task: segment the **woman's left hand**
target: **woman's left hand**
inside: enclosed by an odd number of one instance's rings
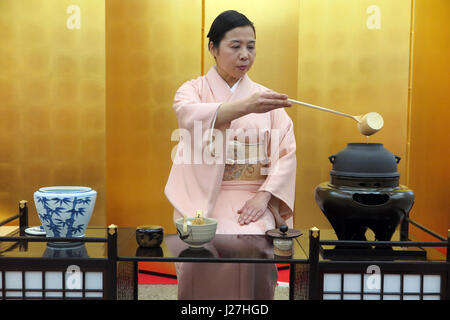
[[[267,208],[268,203],[271,197],[271,193],[264,191],[260,191],[252,198],[247,201],[243,207],[236,212],[241,215],[238,220],[241,225],[246,224],[257,221],[264,213]]]

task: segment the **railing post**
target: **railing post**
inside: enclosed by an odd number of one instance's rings
[[[108,274],[108,285],[107,300],[117,300],[117,258],[118,254],[117,249],[117,225],[111,224],[108,228],[107,235],[108,265],[109,263]]]
[[[25,200],[21,200],[19,203],[19,232],[20,236],[24,236],[25,234],[25,230],[28,226],[28,212],[27,201]]]
[[[446,261],[449,262],[450,262],[450,229],[448,229],[447,240],[448,245],[447,243],[446,257]]]
[[[310,273],[309,278],[310,276],[309,283],[309,300],[320,300],[319,279],[319,260],[320,242],[319,244],[320,238],[320,229],[314,227],[309,230],[309,257]]]

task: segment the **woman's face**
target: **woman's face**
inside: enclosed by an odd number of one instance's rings
[[[255,43],[255,34],[251,26],[244,26],[235,28],[227,32],[221,41],[218,48],[214,47],[210,42],[210,52],[215,58],[218,72],[227,83],[231,86],[248,72],[252,65],[256,56]]]

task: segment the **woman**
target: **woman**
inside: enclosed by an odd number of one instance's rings
[[[246,74],[252,66],[256,55],[254,25],[244,15],[232,10],[221,13],[214,21],[208,34],[210,52],[217,63],[206,75],[184,83],[175,94],[174,107],[181,132],[197,139],[192,147],[182,135],[166,187],[165,194],[174,207],[174,220],[184,216],[194,216],[198,208],[203,211],[204,215],[218,219],[217,234],[263,234],[268,230],[284,224],[291,227],[295,194],[296,147],[292,121],[283,108],[291,106],[286,95],[277,93],[251,81]],[[272,299],[277,279],[276,265],[271,264],[225,264],[181,263],[176,265],[178,280],[178,299]],[[188,152],[215,157],[215,163],[202,161],[182,162]],[[214,140],[212,134],[203,134],[209,131],[215,133]]]

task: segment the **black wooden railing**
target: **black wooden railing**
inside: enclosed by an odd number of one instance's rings
[[[403,233],[400,238],[406,241],[359,241],[337,240],[320,240],[320,230],[314,227],[309,230],[309,262],[310,268],[309,299],[315,300],[322,299],[320,286],[321,282],[320,275],[321,265],[319,260],[321,251],[323,253],[323,246],[330,245],[346,247],[376,246],[395,247],[447,247],[446,263],[443,267],[443,272],[446,273],[444,289],[442,293],[443,299],[450,300],[450,268],[449,264],[450,260],[450,230],[448,231],[447,240],[443,237],[414,221],[408,218],[401,227],[401,230],[408,230],[408,227],[405,227],[405,223],[409,223],[415,226],[441,241],[409,241],[407,234]],[[352,261],[338,261],[342,264],[348,263],[352,265],[359,262],[353,258]],[[425,267],[423,263],[419,263],[414,266],[420,271]],[[360,263],[367,264],[367,261],[359,261]]]

